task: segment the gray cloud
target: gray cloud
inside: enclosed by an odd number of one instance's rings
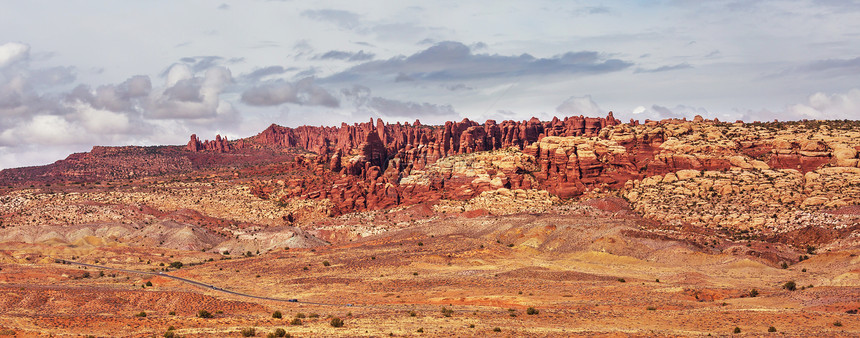
[[[344,51],[332,50],[322,55],[317,57],[317,59],[323,59],[321,60],[331,59],[353,61],[366,61],[371,60],[376,56],[371,53],[365,53],[362,49],[358,52],[348,52]]]
[[[152,84],[148,76],[138,75],[130,78],[118,85],[104,85],[97,88],[93,93],[87,85],[79,85],[66,95],[65,102],[72,102],[76,101],[87,104],[97,109],[103,109],[115,112],[134,112],[141,103],[140,100],[148,96],[152,89]]]
[[[679,64],[662,66],[657,68],[649,69],[639,68],[634,71],[634,73],[653,73],[671,71],[685,69],[693,68],[693,66],[685,62]]]
[[[451,91],[463,91],[474,90],[475,88],[467,86],[466,85],[462,83],[457,83],[459,84],[449,85],[444,85],[443,87],[448,90]]]
[[[243,92],[241,98],[243,103],[254,106],[273,106],[288,103],[304,105],[329,107],[332,108],[339,107],[340,101],[324,89],[314,84],[313,78],[306,78],[294,83],[292,83],[282,80],[275,81],[250,88]]]
[[[816,72],[836,70],[841,72],[843,71],[860,72],[860,56],[852,59],[830,59],[815,61],[797,68],[798,71],[805,72]]]
[[[270,66],[268,67],[260,68],[242,76],[243,80],[251,82],[255,82],[265,77],[273,75],[278,75],[286,73],[288,69],[286,69],[281,66]]]
[[[458,116],[451,105],[439,105],[428,103],[405,102],[377,97],[371,97],[366,106],[383,116],[396,117],[418,118],[425,117]]]
[[[339,27],[348,30],[356,28],[360,25],[360,17],[358,14],[345,10],[323,9],[321,10],[307,10],[302,12],[302,15],[309,18],[320,21],[324,21],[333,23]]]
[[[181,59],[181,61],[190,65],[193,72],[198,72],[203,71],[218,65],[223,61],[223,58],[218,56],[198,56],[194,57],[185,57]]]
[[[351,68],[344,72],[332,76],[330,80],[339,80],[367,76],[377,76],[381,74],[405,74],[412,78],[426,80],[462,80],[479,78],[484,79],[500,77],[564,74],[597,74],[618,71],[631,67],[632,63],[617,59],[608,59],[599,53],[591,51],[570,52],[550,58],[536,58],[527,54],[516,56],[507,56],[483,54],[473,54],[468,46],[458,42],[449,42],[440,43],[407,57],[400,56],[385,60],[367,62]]]
[[[408,75],[402,72],[399,72],[395,78],[395,82],[406,82],[415,81],[415,79]]]
[[[351,100],[356,109],[360,113],[371,114],[391,118],[426,118],[430,120],[437,121],[448,119],[455,119],[459,116],[451,105],[440,105],[424,102],[421,103],[395,100],[376,96],[372,96],[370,88],[364,86],[356,85],[351,88],[341,90],[341,94]]]

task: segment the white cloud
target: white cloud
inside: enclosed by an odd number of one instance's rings
[[[590,95],[577,97],[575,96],[570,97],[556,108],[557,112],[564,115],[573,115],[596,116],[601,116],[606,114],[591,97]]]
[[[133,133],[133,129],[129,117],[124,114],[102,109],[98,109],[86,104],[80,102],[76,102],[70,105],[71,109],[76,112],[76,117],[80,123],[89,134],[122,134]]]
[[[860,88],[855,88],[843,93],[836,93],[830,94],[822,92],[817,92],[809,96],[805,102],[796,104],[789,105],[782,111],[761,110],[757,111],[748,111],[741,117],[745,121],[762,120],[764,121],[776,119],[780,120],[823,119],[848,119],[855,120],[860,119]]]
[[[19,61],[28,59],[30,47],[26,44],[15,42],[9,42],[4,44],[0,45],[0,68],[8,66]]]

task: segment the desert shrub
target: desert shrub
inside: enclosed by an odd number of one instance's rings
[[[759,291],[756,289],[751,289],[748,294],[749,297],[757,297],[759,295]]]
[[[274,311],[272,315],[272,318],[276,318],[278,319],[282,318],[282,313],[279,311]]]
[[[535,315],[539,314],[539,310],[538,310],[533,307],[528,307],[526,311],[527,314],[530,315]]]
[[[174,311],[170,311],[168,314],[172,316],[176,315],[176,312]]]
[[[424,245],[423,242],[418,242],[417,245],[419,246],[423,246]]]
[[[251,337],[256,336],[256,329],[252,327],[248,327],[250,328],[245,328],[241,330],[241,335],[244,337]]]
[[[777,330],[774,326],[770,326],[768,329],[768,332],[777,332]]]
[[[412,317],[416,317],[417,315],[418,314],[414,311],[409,311],[409,315]]]
[[[281,328],[279,328],[277,329],[271,333],[272,337],[283,337],[287,336],[285,329]]]
[[[441,311],[444,317],[451,317],[454,311],[451,309],[445,308],[447,307],[442,307]]]
[[[326,266],[327,267],[331,265],[329,261],[326,260],[322,262],[323,266]]]
[[[652,306],[650,306],[646,308],[646,310],[651,311],[655,311],[656,309],[656,307]]]
[[[796,289],[796,283],[793,281],[787,281],[783,286],[783,288],[789,291],[795,291]]]
[[[624,283],[627,281],[623,278],[617,278],[617,281],[623,283]]]
[[[809,245],[808,245],[806,249],[807,254],[815,254],[816,248],[816,247]]]
[[[308,318],[318,318],[319,316],[320,315],[316,313],[312,313],[308,315]]]
[[[470,323],[469,328],[475,328],[475,324],[471,324]]]
[[[134,315],[137,317],[145,317],[147,316],[146,312],[142,311]]]
[[[833,326],[837,327],[841,327],[844,325],[840,322],[842,321],[835,321],[833,324]]]
[[[152,282],[151,281],[147,281],[145,285],[148,286],[153,286]]]
[[[343,327],[344,323],[340,318],[336,317],[335,317],[330,320],[330,324],[331,326],[336,328]]]
[[[303,313],[297,313],[295,316],[295,318],[297,318],[301,319],[306,318],[306,315]]]
[[[501,329],[499,327],[495,327],[493,330],[493,332],[501,332]]]
[[[213,315],[209,312],[206,310],[199,310],[197,316],[200,318],[213,318]]]
[[[176,269],[179,269],[183,267],[183,263],[178,261],[177,261],[170,263],[169,267]]]
[[[782,269],[787,269],[788,267],[788,266],[787,262],[782,262],[780,266],[781,266]]]
[[[294,318],[290,323],[290,325],[298,326],[302,325],[302,320],[299,318]]]
[[[176,335],[174,331],[166,331],[163,335],[164,338],[176,338],[179,336],[177,335]]]
[[[733,333],[737,334],[741,333],[741,329],[739,327],[735,327],[733,331]]]

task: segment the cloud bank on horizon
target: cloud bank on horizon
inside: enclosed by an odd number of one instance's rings
[[[608,1],[597,7],[587,1],[499,1],[490,6],[476,2],[440,1],[431,4],[415,1],[341,1],[311,2],[226,0],[222,2],[174,1],[162,3],[99,0],[86,2],[21,2],[0,4],[0,168],[46,164],[97,145],[183,144],[192,132],[211,139],[217,132],[232,139],[254,135],[272,123],[288,126],[351,123],[380,118],[388,122],[421,120],[425,125],[466,118],[478,121],[578,115],[603,116],[610,110],[621,120],[702,116],[724,120],[860,119],[860,43],[860,2],[853,0],[700,1]]]

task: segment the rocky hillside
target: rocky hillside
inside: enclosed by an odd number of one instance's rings
[[[2,185],[30,184],[65,183],[97,179],[119,181],[129,188],[84,199],[98,203],[138,203],[169,211],[189,207],[214,217],[270,226],[310,222],[350,213],[438,202],[435,210],[497,213],[540,211],[569,199],[611,195],[627,199],[635,211],[654,221],[667,224],[775,232],[789,231],[808,224],[838,224],[843,227],[853,225],[851,206],[860,202],[860,121],[818,121],[754,123],[727,123],[703,118],[622,123],[609,114],[606,118],[571,117],[544,122],[537,120],[476,123],[468,120],[433,126],[411,123],[385,124],[380,120],[337,127],[307,127],[289,128],[273,125],[256,136],[232,141],[218,136],[213,141],[202,141],[194,134],[186,147],[97,147],[88,153],[75,155],[49,166],[0,171]],[[91,206],[59,203],[54,207],[78,210],[37,213],[40,217],[67,217],[53,221],[29,219],[28,213],[12,211],[8,203],[5,224],[26,224],[76,221]],[[11,202],[20,200],[20,192],[3,197]],[[202,182],[217,177],[215,186],[205,188]],[[144,192],[131,189],[138,185],[156,190]],[[59,196],[62,201],[78,200],[79,196]],[[176,194],[187,187],[194,193]],[[98,216],[109,219],[114,210]]]

